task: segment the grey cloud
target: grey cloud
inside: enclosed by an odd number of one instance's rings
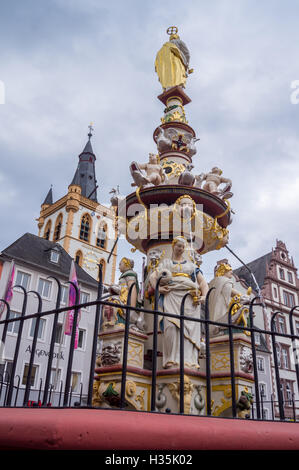
[[[40,205],[52,182],[56,199],[64,194],[76,168],[78,155],[85,145],[88,123],[94,121],[93,147],[97,156],[96,169],[100,187],[99,198],[106,202],[111,187],[119,183],[122,193],[132,192],[128,166],[132,160],[145,161],[149,151],[155,150],[152,134],[163,113],[163,106],[155,97],[162,91],[153,70],[155,53],[166,39],[165,29],[171,24],[178,24],[181,36],[191,49],[191,64],[196,70],[188,79],[187,91],[193,101],[186,109],[187,117],[201,139],[194,160],[196,171],[201,172],[218,163],[227,176],[232,178],[234,195],[232,205],[236,213],[231,227],[230,244],[247,262],[269,251],[278,237],[284,239],[298,263],[296,208],[293,201],[298,189],[293,183],[299,169],[297,158],[299,149],[298,132],[299,105],[290,105],[290,82],[299,78],[296,48],[299,37],[297,25],[298,5],[295,1],[288,2],[287,6],[277,1],[221,1],[209,2],[188,1],[183,5],[177,0],[143,2],[137,1],[56,1],[39,2],[33,0],[25,2],[13,2],[8,10],[6,4],[2,11],[1,43],[4,48],[5,61],[0,70],[0,79],[6,83],[7,104],[0,106],[1,170],[1,216],[7,223],[0,240],[2,249],[26,231],[37,232],[35,219],[39,212]],[[216,258],[229,257],[226,249],[204,256],[204,271],[212,273]],[[122,241],[120,254],[131,248]],[[133,257],[142,263],[142,257],[136,253]]]

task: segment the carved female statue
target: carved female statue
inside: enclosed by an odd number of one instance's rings
[[[234,281],[232,269],[230,265],[225,263],[221,263],[216,270],[215,278],[209,283],[209,288],[215,288],[211,291],[209,304],[210,320],[221,323],[228,323],[228,313],[230,308],[233,303],[236,303],[232,310],[232,314],[231,319],[233,324],[241,324],[247,327],[248,312],[249,314],[248,308],[244,307],[243,303],[248,303],[250,299],[248,295],[243,295],[234,288]],[[227,327],[222,327],[215,325],[210,327],[211,335],[216,335],[221,333]],[[251,294],[251,288],[249,288],[247,294]]]
[[[119,264],[119,269],[121,274],[118,285],[110,285],[109,290],[112,295],[106,300],[118,304],[127,304],[129,290],[132,284],[135,283],[135,285],[132,289],[130,305],[134,307],[137,305],[139,289],[137,273],[133,270],[134,264],[133,260],[123,257]],[[126,317],[126,310],[119,307],[104,306],[104,328],[111,326],[124,326]],[[143,318],[131,309],[130,316],[130,324],[136,329],[143,330]]]
[[[166,281],[161,283],[158,291],[162,294],[163,304],[163,311],[180,315],[180,308],[183,297],[188,291],[193,295],[186,297],[184,315],[196,318],[200,318],[200,303],[203,302],[208,291],[208,286],[201,273],[198,267],[191,261],[184,259],[184,253],[187,243],[183,237],[178,237],[173,240],[172,247],[172,255],[171,259],[165,259],[161,261],[158,271],[152,274],[151,278],[151,282],[154,287],[158,278],[163,274]],[[179,351],[180,337],[180,323],[179,319],[164,316],[160,321],[160,327],[163,332],[163,368],[179,367],[180,357]],[[199,357],[201,334],[201,326],[199,322],[194,322],[191,320],[184,320],[184,362],[186,366],[191,367],[199,368]]]
[[[189,72],[189,66],[190,54],[186,45],[177,34],[171,34],[169,41],[164,44],[157,54],[155,62],[155,69],[158,75],[159,80],[164,90],[177,85],[185,87],[188,72],[191,73],[191,69]]]

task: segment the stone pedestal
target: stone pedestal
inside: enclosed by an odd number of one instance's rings
[[[220,336],[212,338],[210,342],[210,356],[211,378],[212,414],[215,416],[232,416],[232,400],[231,377],[230,358],[229,335]],[[251,344],[250,337],[243,334],[234,334],[233,340],[234,360],[235,393],[237,402],[241,395],[241,391],[247,391],[252,394],[254,383]]]
[[[122,372],[124,337],[124,328],[116,328],[99,334],[99,339],[101,343],[101,351],[98,357],[97,362],[96,375],[94,383],[93,406],[98,406],[106,408],[110,408],[119,407],[120,403]],[[143,368],[144,366],[144,345],[148,337],[144,334],[133,330],[129,330],[127,366],[126,387],[126,392],[125,396],[127,409],[134,409],[147,412],[150,408],[151,372]]]
[[[157,386],[156,407],[157,411],[164,412],[169,409],[173,413],[180,413],[180,372],[178,368],[176,369],[162,369],[157,372]],[[206,387],[205,374],[196,370],[185,368],[184,373],[184,413],[187,414],[201,415],[206,413]]]

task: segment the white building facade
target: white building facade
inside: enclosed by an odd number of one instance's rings
[[[60,308],[68,305],[69,276],[72,259],[60,245],[31,234],[26,234],[3,251],[0,257],[1,270],[0,287],[0,298],[4,298],[12,260],[15,264],[14,286],[21,285],[27,292],[27,305],[25,314],[19,351],[14,374],[14,386],[13,403],[21,404],[24,396],[36,319],[26,319],[26,315],[37,313],[38,309],[38,296],[31,291],[37,292],[41,295],[43,312],[55,309],[58,290],[58,285],[54,277],[60,281],[62,287]],[[78,328],[78,347],[74,351],[70,389],[71,403],[78,402],[84,403],[88,390],[88,386],[95,319],[95,307],[91,306],[81,310]],[[54,314],[41,316],[31,378],[31,390],[30,399],[37,401],[42,399],[49,356],[49,352],[54,320]],[[71,337],[64,334],[65,311],[58,315],[58,323],[55,332],[55,343],[51,369],[50,388],[51,395],[49,399],[53,406],[63,399],[60,389],[64,392]],[[5,341],[2,345],[2,354],[0,366],[0,377],[2,385],[0,404],[5,399],[6,383],[10,381],[18,336],[21,326],[20,322],[12,322],[8,324]],[[80,289],[80,303],[86,303],[97,299],[98,283],[78,266],[76,270]],[[24,299],[24,291],[19,288],[13,288],[13,297],[10,304],[10,318],[21,317]],[[0,338],[3,334],[4,325],[0,325]],[[2,321],[6,314],[6,309],[2,315]]]

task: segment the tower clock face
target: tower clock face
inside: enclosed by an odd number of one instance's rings
[[[82,268],[91,271],[96,270],[98,269],[98,265],[100,261],[100,257],[99,259],[97,252],[96,254],[93,250],[91,250],[87,252],[86,253],[83,257]]]

